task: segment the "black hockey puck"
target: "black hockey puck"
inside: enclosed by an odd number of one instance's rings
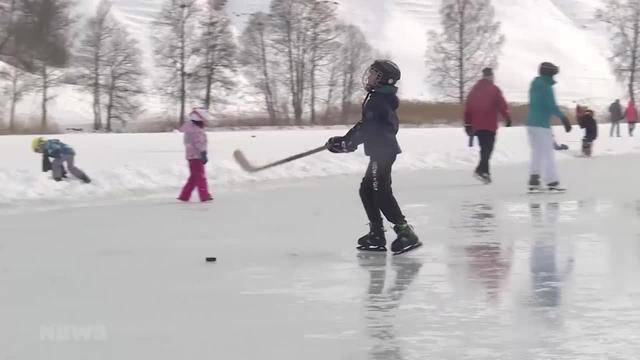
[[[217,258],[215,257],[207,257],[206,260],[208,262],[216,262],[217,260]]]

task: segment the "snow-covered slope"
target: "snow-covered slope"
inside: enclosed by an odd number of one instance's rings
[[[510,101],[526,102],[529,82],[536,75],[537,65],[544,60],[557,63],[561,68],[556,89],[558,100],[565,106],[573,106],[572,102],[577,101],[599,107],[624,94],[620,85],[616,83],[607,61],[608,51],[605,28],[593,21],[594,10],[601,5],[601,0],[493,0],[498,20],[502,22],[502,30],[506,36],[506,42],[499,59],[500,65],[496,72],[497,81]],[[403,70],[401,95],[405,98],[433,100],[441,97],[428,78],[425,62],[425,53],[427,49],[427,31],[439,29],[439,0],[336,0],[340,17],[361,27],[373,45],[384,55],[397,61]],[[162,5],[163,0],[114,0],[114,10],[118,18],[125,23],[139,41],[146,55],[146,65],[152,69],[150,34],[150,22]],[[229,0],[227,11],[231,16],[237,32],[241,31],[249,14],[258,11],[267,11],[270,0]],[[88,101],[73,101],[74,116],[62,116],[56,120],[68,123],[90,118],[91,110]],[[55,100],[53,112],[69,109],[70,97],[62,96]],[[82,2],[83,11],[89,12],[99,0],[87,0]],[[147,116],[153,116],[159,101],[151,99]],[[23,113],[38,107],[35,101],[21,105]],[[245,95],[239,102],[246,108],[247,99]],[[166,107],[160,107],[162,111],[169,111]]]

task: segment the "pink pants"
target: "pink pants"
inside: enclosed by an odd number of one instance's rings
[[[188,159],[189,164],[190,176],[187,181],[183,188],[181,193],[178,199],[184,201],[189,201],[191,194],[196,186],[198,189],[199,197],[201,201],[211,200],[211,195],[209,194],[207,182],[205,175],[205,169],[203,161],[199,159]]]

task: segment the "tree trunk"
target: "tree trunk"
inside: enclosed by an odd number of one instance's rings
[[[10,111],[9,128],[10,132],[15,131],[15,112],[17,103],[19,99],[18,82],[18,72],[17,67],[14,67],[13,72],[14,72],[12,82],[12,89],[11,106]]]
[[[458,100],[460,104],[464,104],[464,73],[465,69],[464,58],[464,27],[465,29],[464,20],[464,11],[465,13],[464,5],[467,0],[461,0],[462,2],[459,8],[459,16],[458,49]]]
[[[111,133],[112,129],[112,121],[113,103],[113,99],[114,87],[112,84],[109,89],[108,102],[107,110],[106,127],[106,131]]]
[[[260,45],[261,59],[264,81],[265,105],[266,105],[270,120],[272,124],[275,123],[276,117],[276,112],[274,104],[273,94],[271,89],[269,72],[268,71],[268,64],[266,52],[266,47],[264,37],[264,33],[262,30],[260,33]]]
[[[101,116],[100,91],[100,68],[99,59],[100,48],[99,46],[94,55],[94,82],[93,87],[94,97],[93,102],[94,124],[94,130],[99,131],[102,126]]]
[[[42,98],[41,111],[42,109],[41,116],[41,127],[43,131],[47,130],[47,103],[48,99],[47,98],[48,94],[47,93],[49,85],[48,82],[47,67],[44,63],[42,66]]]
[[[182,17],[180,27],[180,44],[181,48],[180,53],[180,79],[181,83],[180,94],[180,111],[178,123],[182,125],[184,121],[185,110],[186,104],[186,63],[185,65],[186,57],[186,43],[185,24],[186,20],[185,15],[186,8],[183,7]]]

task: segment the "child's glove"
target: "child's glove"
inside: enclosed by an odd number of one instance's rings
[[[202,151],[204,152],[201,152],[201,159],[203,163],[203,164],[207,164],[208,162],[207,152],[206,151]]]
[[[346,153],[355,151],[357,148],[357,144],[355,147],[351,141],[346,141],[344,137],[336,136],[337,137],[332,137],[327,141],[326,145],[329,151],[333,153]]]
[[[465,125],[464,129],[466,134],[469,136],[469,137],[474,136],[474,131],[471,125]]]

